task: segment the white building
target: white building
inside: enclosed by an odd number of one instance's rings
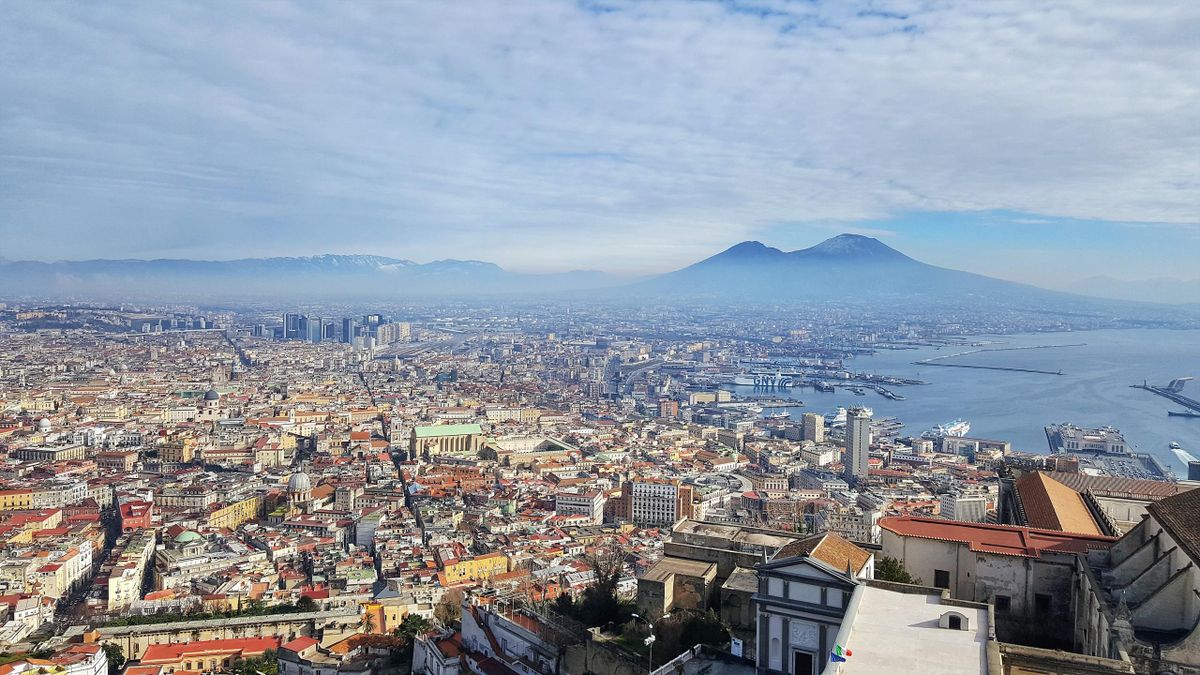
[[[625,490],[629,490],[629,516],[633,522],[645,525],[673,525],[681,518],[692,514],[681,513],[680,504],[685,498],[690,505],[691,488],[683,487],[672,481],[640,479],[625,483]],[[686,492],[688,496],[681,495],[681,492]]]
[[[830,531],[854,542],[867,543],[877,543],[880,538],[880,529],[879,524],[881,512],[875,509],[865,509],[857,505],[839,506],[821,511],[818,515],[816,527],[818,531]]]
[[[902,592],[874,582],[858,580],[812,556],[795,556],[756,566],[759,587],[752,599],[755,609],[758,672],[789,675],[911,673],[934,674],[989,673],[987,644],[991,638],[987,605],[949,601],[939,590],[910,587]],[[839,647],[850,654],[843,663],[832,660],[830,655]]]
[[[1068,650],[1076,648],[1070,630],[1075,624],[1074,610],[1078,604],[1087,602],[1086,595],[1076,582],[1081,563],[1078,557],[1094,550],[1107,550],[1116,539],[1097,535],[1083,535],[1013,526],[960,522],[932,518],[890,517],[880,521],[883,554],[901,562],[908,573],[927,585],[948,589],[954,598],[966,601],[989,603],[995,607],[997,635],[1003,641]]]
[[[940,514],[943,519],[970,522],[987,522],[988,500],[987,495],[965,495],[945,494],[940,497]]]
[[[603,523],[603,516],[605,500],[603,493],[599,491],[585,492],[575,492],[561,491],[555,494],[555,515],[582,515],[588,517],[595,524]]]

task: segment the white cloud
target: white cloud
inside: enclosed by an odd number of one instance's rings
[[[520,269],[600,268],[638,271],[683,263],[788,223],[813,223],[814,240],[833,223],[854,223],[904,212],[1008,209],[1042,217],[1200,224],[1200,135],[1194,104],[1200,94],[1200,3],[879,2],[871,4],[787,2],[482,2],[473,3],[71,5],[10,2],[0,10],[0,232],[35,257],[145,255],[232,256],[367,251],[421,259],[452,256],[490,259]]]

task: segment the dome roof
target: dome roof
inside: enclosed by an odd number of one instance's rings
[[[307,492],[312,490],[312,485],[310,477],[305,472],[298,472],[291,475],[289,479],[287,488],[289,493]]]
[[[210,389],[204,393],[203,400],[206,401],[216,401],[220,399],[220,394],[214,389]]]
[[[192,542],[201,538],[199,534],[190,530],[185,530],[174,537],[174,542],[178,544],[184,544]]]
[[[50,420],[47,418],[43,418],[38,421],[37,426],[40,431],[49,431],[52,426]]]

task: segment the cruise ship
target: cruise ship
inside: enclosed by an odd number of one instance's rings
[[[928,430],[922,434],[922,438],[933,439],[948,437],[965,437],[970,431],[971,426],[969,422],[960,418],[946,424],[939,425]]]
[[[847,409],[839,406],[834,414],[827,414],[825,417],[826,424],[832,427],[841,427],[845,426],[847,417]],[[861,408],[867,416],[873,416],[873,409],[866,407]]]

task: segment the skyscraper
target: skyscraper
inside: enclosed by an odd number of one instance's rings
[[[300,337],[299,331],[301,316],[293,313],[285,313],[283,316],[283,330],[282,335],[284,339],[296,339]]]
[[[817,443],[823,443],[825,438],[824,429],[824,419],[821,415],[814,413],[805,413],[802,418],[803,428],[803,440],[810,441]]]
[[[353,343],[355,336],[356,338],[357,322],[352,318],[342,318],[342,330],[341,341],[344,343]]]
[[[318,343],[322,341],[322,320],[319,318],[309,317],[304,323],[304,338],[307,342]]]
[[[851,484],[868,475],[868,455],[871,438],[871,416],[863,409],[858,407],[847,410],[846,429],[846,446],[844,458],[844,476]]]

